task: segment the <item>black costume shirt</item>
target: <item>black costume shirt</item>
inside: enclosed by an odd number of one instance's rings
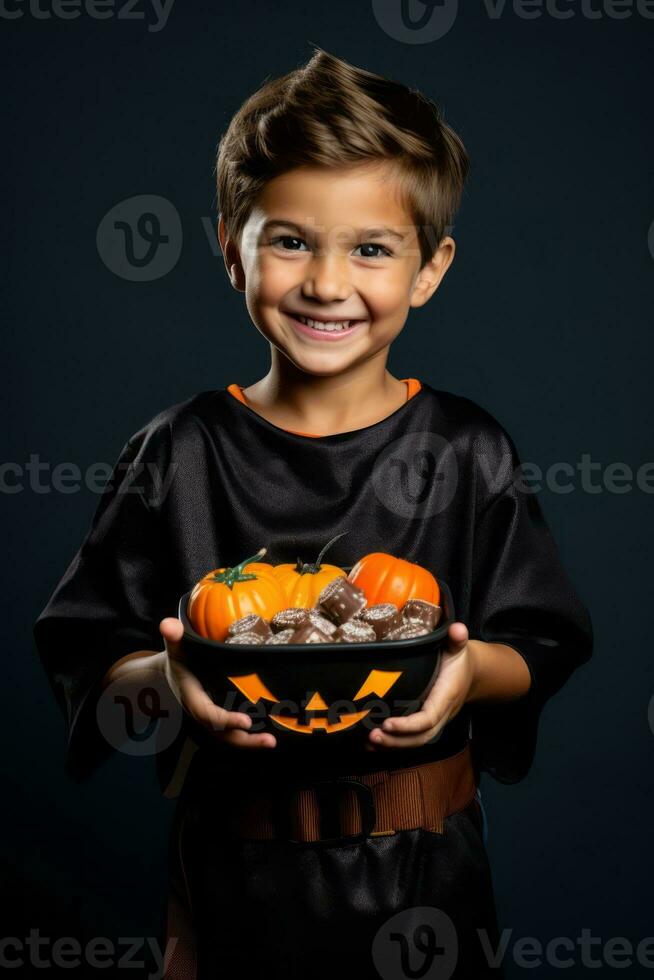
[[[67,771],[81,780],[113,751],[98,732],[94,708],[102,677],[117,659],[135,650],[164,648],[158,624],[166,616],[177,616],[180,597],[211,569],[236,564],[265,545],[270,564],[314,559],[327,541],[344,530],[324,560],[347,567],[367,553],[381,551],[422,564],[450,585],[457,620],[465,622],[471,638],[506,643],[523,655],[531,675],[531,689],[519,700],[470,702],[443,728],[440,738],[417,748],[348,752],[341,768],[346,772],[413,765],[457,751],[469,736],[476,768],[507,784],[523,779],[532,764],[541,709],[593,651],[590,617],[569,580],[534,492],[525,492],[515,474],[520,462],[515,444],[499,422],[472,400],[422,384],[422,389],[388,417],[366,428],[322,437],[301,436],[273,425],[224,389],[204,392],[163,411],[126,441],[84,541],[34,626],[37,648],[68,725]],[[172,747],[156,756],[161,788],[167,787],[185,739],[205,746],[187,713],[182,730]],[[285,766],[284,753],[272,750],[245,751],[222,746],[215,750],[224,763],[239,766]]]

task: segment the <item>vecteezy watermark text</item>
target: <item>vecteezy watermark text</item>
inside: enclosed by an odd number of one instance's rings
[[[115,490],[120,494],[138,494],[151,505],[160,504],[168,493],[177,468],[177,462],[171,462],[163,473],[157,463],[145,462],[137,467],[133,463],[121,462],[115,465],[100,461],[92,463],[84,471],[74,462],[60,462],[53,465],[41,459],[38,453],[31,453],[28,461],[22,463],[7,461],[0,463],[0,493],[11,495],[17,494],[27,489],[38,494],[60,493],[72,494],[84,489],[100,494]]]
[[[149,965],[141,955],[146,952],[147,960],[156,962],[155,972],[138,974],[152,980],[159,980],[163,976],[164,958],[158,940],[153,937],[119,937],[117,944],[106,937],[94,937],[84,944],[74,937],[66,936],[55,938],[41,936],[39,928],[32,928],[27,937],[0,936],[0,969],[11,970],[29,965],[36,968],[48,969],[54,966],[63,969],[69,969],[87,965],[92,968],[101,970],[112,966],[129,969],[144,969]],[[178,941],[177,937],[168,937],[165,955],[170,956]]]
[[[9,20],[17,20],[29,15],[36,20],[74,20],[83,15],[95,20],[104,20],[112,18],[124,21],[144,21],[150,16],[154,15],[154,21],[147,24],[147,30],[152,33],[160,32],[166,25],[175,0],[118,0],[0,0],[0,19]]]
[[[492,21],[498,21],[505,16],[512,15],[522,20],[531,21],[546,17],[564,22],[579,17],[588,21],[609,20],[625,20],[635,16],[650,20],[654,19],[654,0],[484,0],[476,6]],[[373,15],[383,31],[395,40],[407,44],[427,44],[443,38],[452,28],[456,22],[460,0],[372,0]]]
[[[623,461],[613,461],[605,465],[597,461],[593,461],[590,453],[583,453],[575,465],[565,461],[554,462],[544,469],[534,462],[522,462],[513,470],[502,468],[493,475],[484,456],[480,456],[480,465],[490,489],[498,489],[504,482],[501,478],[502,472],[507,473],[508,480],[519,493],[538,493],[545,485],[552,493],[565,494],[573,492],[579,486],[583,493],[599,494],[605,491],[614,494],[624,494],[634,489],[634,481],[638,489],[645,493],[654,493],[654,461],[645,462],[635,469]]]
[[[53,493],[74,494],[83,489],[100,494],[114,490],[120,494],[140,494],[150,504],[159,504],[168,494],[179,464],[172,460],[164,470],[155,462],[111,464],[103,461],[94,462],[84,469],[74,462],[51,463],[42,459],[38,453],[31,453],[27,461],[5,461],[0,464],[0,494],[15,495],[27,490],[40,495]],[[479,478],[492,494],[511,485],[520,493],[535,494],[546,488],[554,494],[567,494],[577,491],[594,495],[605,493],[621,495],[637,490],[654,495],[654,461],[646,461],[636,467],[622,461],[600,462],[592,459],[591,453],[583,453],[576,462],[556,461],[545,467],[525,460],[512,469],[505,461],[497,467],[481,453],[477,456],[479,467]],[[454,497],[459,477],[455,454],[451,445],[439,434],[414,432],[395,441],[380,454],[370,475],[377,488],[395,498],[398,487],[412,514],[437,482],[441,491],[437,510],[444,510]]]

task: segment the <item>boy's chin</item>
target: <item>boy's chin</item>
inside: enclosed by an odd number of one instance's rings
[[[323,354],[319,351],[314,355],[306,355],[300,352],[288,350],[282,350],[283,355],[300,370],[308,374],[324,377],[340,375],[354,364],[358,358]]]

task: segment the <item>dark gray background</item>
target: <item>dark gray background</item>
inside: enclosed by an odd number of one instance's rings
[[[165,406],[234,381],[247,386],[267,371],[268,353],[206,232],[216,218],[212,170],[217,139],[241,101],[267,78],[305,63],[315,43],[355,64],[396,78],[436,99],[470,151],[472,170],[454,232],[459,252],[443,284],[428,306],[412,313],[390,356],[390,370],[475,399],[506,425],[525,461],[578,464],[584,452],[603,467],[593,478],[598,486],[612,461],[637,468],[652,459],[649,401],[653,256],[647,242],[654,211],[651,178],[652,21],[633,10],[630,15],[589,17],[571,0],[572,19],[522,17],[509,5],[495,18],[482,3],[466,3],[446,36],[425,44],[406,44],[381,30],[370,2],[206,4],[175,2],[165,28],[155,32],[149,4],[145,19],[41,18],[14,0],[21,18],[0,20],[3,49],[4,221],[5,459],[24,466],[35,453],[46,464],[114,462],[126,439]],[[577,939],[585,927],[603,945],[617,936],[637,943],[654,932],[651,915],[652,729],[647,712],[654,690],[650,633],[652,495],[640,490],[586,492],[577,477],[573,492],[538,494],[576,589],[590,609],[597,639],[594,657],[544,710],[535,765],[524,782],[506,788],[485,777],[481,787],[490,822],[489,845],[501,925],[511,931],[508,952],[520,937]],[[32,643],[31,628],[88,529],[100,496],[90,491],[37,493],[26,480],[22,493],[3,493],[5,586],[3,707],[4,771],[2,854],[11,935],[140,937],[158,935],[165,907],[165,845],[174,804],[159,795],[152,761],[117,755],[83,785],[64,777],[65,728]],[[180,259],[169,273],[151,282],[131,282],[112,273],[99,256],[95,237],[102,217],[120,201],[142,194],[162,195],[176,207],[184,233]],[[549,964],[529,971],[513,964],[508,976],[557,977],[562,971]],[[652,975],[634,959],[629,976]],[[577,955],[571,976],[586,972]]]

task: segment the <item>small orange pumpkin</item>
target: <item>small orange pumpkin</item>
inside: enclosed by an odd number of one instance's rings
[[[349,581],[361,588],[369,605],[392,602],[401,608],[408,599],[422,599],[438,605],[440,598],[440,590],[436,578],[425,568],[415,563],[384,553],[372,553],[360,559],[354,566],[347,577]]]
[[[258,614],[267,620],[286,607],[287,603],[283,588],[274,573],[273,565],[256,561],[264,555],[267,549],[262,547],[256,554],[233,567],[220,568],[208,573],[195,585],[188,600],[187,613],[192,626],[199,635],[217,642],[224,641],[231,623],[250,613]],[[248,565],[248,573],[242,571]]]
[[[338,577],[346,577],[346,572],[337,566],[326,564],[321,564],[322,558],[330,546],[339,538],[349,532],[342,532],[330,540],[322,549],[315,563],[305,563],[298,557],[296,564],[289,563],[274,566],[274,572],[285,592],[290,607],[311,608],[315,605],[321,592],[329,582]]]

